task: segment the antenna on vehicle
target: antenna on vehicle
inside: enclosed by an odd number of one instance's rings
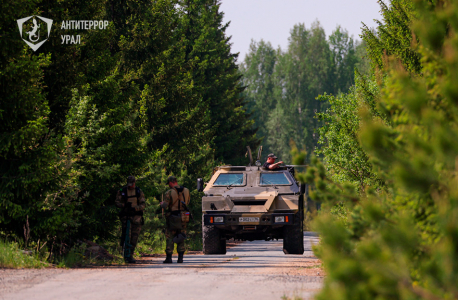
[[[250,146],[247,146],[247,152],[245,156],[245,158],[248,154],[250,160],[249,167],[251,167],[253,163],[253,160],[251,151]]]
[[[257,168],[258,166],[258,171],[262,163],[261,162],[262,146],[262,144],[258,149],[258,153],[256,163]]]
[[[258,151],[257,160],[261,160],[262,148],[263,148],[262,145],[258,148]]]

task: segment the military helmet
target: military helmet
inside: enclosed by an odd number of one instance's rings
[[[184,233],[180,233],[178,234],[173,238],[173,242],[178,244],[179,243],[183,242],[187,238],[185,234]]]
[[[127,186],[130,187],[134,185],[136,180],[134,176],[128,176],[127,181]]]

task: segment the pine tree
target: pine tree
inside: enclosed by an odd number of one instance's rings
[[[240,75],[235,63],[237,56],[231,53],[218,3],[213,1],[188,2],[175,0],[147,1],[105,1],[23,1],[4,8],[2,12],[9,11],[2,20],[2,40],[0,44],[2,70],[0,74],[2,99],[9,100],[0,103],[0,116],[3,122],[0,145],[1,182],[0,187],[0,234],[22,236],[24,221],[29,220],[32,239],[49,240],[53,248],[65,252],[65,243],[80,238],[112,239],[117,227],[117,209],[113,206],[115,192],[123,185],[128,174],[136,176],[150,203],[165,189],[164,180],[171,174],[179,175],[186,185],[194,184],[195,178],[209,174],[216,158],[227,163],[236,162],[245,152],[245,145],[257,146],[258,142],[249,114],[245,111]],[[51,38],[34,54],[17,36],[17,24],[10,15],[9,8],[13,8],[15,17],[27,10],[27,14],[41,14],[56,21],[78,19],[111,21],[106,30],[67,30],[65,34],[80,34],[82,43],[75,45],[62,44],[58,37],[61,33],[59,24],[52,27]],[[157,220],[150,220],[149,227],[153,231],[162,224]],[[195,201],[194,209],[198,209],[199,201]],[[154,212],[150,210],[150,218],[154,219]]]
[[[236,62],[237,54],[231,54],[230,43],[230,37],[225,36],[225,30],[229,24],[222,24],[223,13],[219,11],[220,3],[214,0],[201,0],[199,1],[182,1],[181,5],[186,13],[182,23],[184,30],[183,39],[186,43],[186,59],[193,62],[192,81],[198,86],[203,108],[208,108],[200,118],[208,121],[208,125],[212,135],[212,144],[215,150],[215,160],[227,163],[242,163],[245,152],[248,145],[255,147],[260,143],[255,136],[256,130],[245,109],[245,102],[241,94],[243,90],[241,79]]]
[[[315,159],[313,167],[300,177],[313,185],[312,197],[325,203],[327,207],[315,224],[322,237],[322,244],[315,249],[328,271],[328,277],[317,299],[453,299],[458,297],[457,218],[458,209],[456,175],[456,155],[458,151],[457,108],[456,104],[458,55],[456,39],[458,6],[452,1],[393,1],[388,6],[381,2],[384,17],[376,33],[366,31],[364,36],[373,68],[370,78],[359,77],[355,90],[337,103],[339,111],[333,113],[346,112],[340,116],[329,114],[331,124],[327,136],[334,138],[327,152],[334,152],[332,159],[354,155],[339,134],[344,126],[359,137],[351,141],[359,158],[367,156],[366,164],[376,177],[367,176],[360,190],[353,184],[347,171],[327,165],[330,169]],[[344,222],[330,213],[337,203],[343,209],[348,219]],[[349,168],[354,169],[355,163],[350,161]]]
[[[78,205],[73,187],[66,173],[66,166],[68,162],[65,145],[61,137],[54,135],[50,118],[51,110],[45,89],[44,70],[51,64],[51,55],[42,53],[36,54],[20,39],[15,18],[24,14],[39,14],[39,6],[33,1],[20,1],[12,3],[2,2],[0,12],[1,16],[0,25],[2,32],[2,40],[0,44],[0,88],[0,116],[2,123],[0,134],[0,199],[0,226],[2,233],[12,234],[20,237],[24,236],[24,226],[29,219],[31,233],[34,237],[47,234],[53,236],[64,233],[74,224],[73,212]]]

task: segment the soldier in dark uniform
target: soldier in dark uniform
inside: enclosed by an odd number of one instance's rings
[[[269,170],[274,170],[278,168],[283,162],[284,161],[281,161],[277,163],[275,163],[275,160],[278,158],[272,153],[268,155],[266,163],[264,163],[263,167]]]
[[[187,206],[190,201],[190,190],[182,186],[178,185],[177,180],[174,176],[170,176],[167,181],[170,188],[165,194],[163,200],[160,204],[164,211],[167,221],[167,225],[165,233],[166,237],[166,250],[165,250],[167,257],[164,263],[172,263],[172,255],[174,247],[174,239],[180,234],[186,234],[186,222],[182,222],[182,230],[174,230],[169,227],[169,219],[170,215],[181,216],[181,212],[185,210],[185,205]],[[177,251],[179,256],[177,263],[183,263],[183,259],[185,248],[184,237],[177,242]]]
[[[126,237],[127,220],[130,220],[130,249],[124,249],[129,251],[124,251],[124,258],[127,263],[133,263],[137,262],[133,258],[133,254],[136,246],[143,222],[143,212],[146,206],[145,197],[140,188],[136,187],[135,182],[135,176],[129,176],[127,180],[127,185],[119,190],[117,194],[115,203],[117,207],[122,208],[120,215],[120,218],[122,225],[121,246],[123,247]]]

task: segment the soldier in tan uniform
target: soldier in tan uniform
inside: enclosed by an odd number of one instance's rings
[[[166,237],[166,250],[165,250],[167,257],[164,263],[172,263],[172,255],[174,247],[174,237],[177,242],[177,251],[179,256],[177,263],[183,263],[183,257],[185,250],[184,238],[186,233],[186,228],[187,222],[183,221],[181,225],[182,229],[179,230],[171,228],[171,220],[172,216],[180,216],[181,218],[182,211],[185,211],[185,207],[190,203],[190,193],[188,189],[182,186],[178,185],[177,180],[174,176],[170,176],[167,181],[170,188],[164,195],[164,199],[160,204],[163,210],[167,220],[167,224],[165,233]]]
[[[124,258],[127,263],[133,263],[137,262],[133,259],[133,255],[143,223],[143,212],[146,206],[145,197],[140,188],[136,187],[135,182],[135,176],[129,176],[127,180],[127,185],[119,190],[117,194],[115,203],[117,207],[122,208],[120,215],[120,219],[122,224],[121,245],[123,247],[126,237],[127,220],[130,220],[130,247],[124,251]]]

